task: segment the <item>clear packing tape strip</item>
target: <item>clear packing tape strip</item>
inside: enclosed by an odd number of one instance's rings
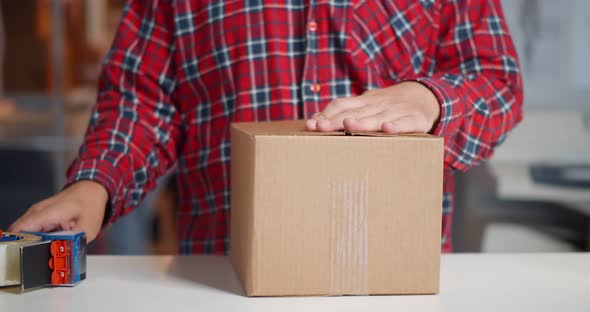
[[[331,219],[331,245],[330,255],[331,271],[330,289],[332,294],[343,294],[364,295],[369,293],[368,256],[368,219],[369,215],[368,202],[368,177],[362,177],[334,180],[330,185],[331,192],[330,196],[331,205],[330,209]]]
[[[2,237],[0,239],[0,286],[11,286],[20,284],[20,247],[29,245],[40,241],[42,237],[30,234],[16,233],[4,232]]]

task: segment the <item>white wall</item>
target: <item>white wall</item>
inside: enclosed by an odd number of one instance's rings
[[[502,0],[505,15],[521,60],[525,85],[525,109],[552,108],[590,112],[590,1],[584,0],[568,0],[564,1],[546,0]]]

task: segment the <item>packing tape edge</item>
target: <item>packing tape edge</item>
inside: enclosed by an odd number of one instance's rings
[[[24,233],[19,233],[3,232],[4,236],[16,236],[21,238],[18,240],[0,242],[0,287],[18,285],[21,283],[20,276],[20,247],[29,245],[41,241],[41,237],[36,235]]]

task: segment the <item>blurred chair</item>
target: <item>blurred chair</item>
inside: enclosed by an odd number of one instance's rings
[[[491,235],[502,229],[506,230],[498,240],[506,240],[506,251],[514,251],[508,244],[523,246],[524,238],[518,243],[507,240],[512,235],[516,241],[519,235],[529,236],[538,234],[535,239],[529,240],[531,245],[544,239],[548,242],[546,251],[550,251],[554,242],[561,242],[580,250],[590,250],[590,119],[585,112],[545,110],[532,110],[525,112],[525,117],[504,143],[496,149],[495,154],[490,161],[467,172],[456,175],[457,191],[455,233],[456,251],[481,251],[483,241],[490,242],[489,238],[484,238],[485,232]],[[538,251],[542,248],[532,246],[520,251]],[[501,245],[494,243],[494,250],[502,249]],[[493,227],[497,231],[488,231]],[[496,225],[511,225],[502,227]]]
[[[494,251],[517,251],[523,252],[542,251],[590,250],[590,216],[570,207],[566,204],[537,200],[501,200],[497,194],[496,180],[485,164],[472,169],[466,173],[457,173],[456,178],[456,206],[453,234],[456,252],[486,252],[484,242],[493,240]],[[542,243],[534,246],[526,246],[526,240]],[[506,231],[505,235],[497,235],[502,229]],[[546,240],[546,249],[543,249],[542,240]],[[556,247],[556,241],[565,246]],[[486,234],[490,235],[498,237],[485,237]],[[494,227],[496,231],[489,231]],[[530,236],[536,236],[533,240]]]

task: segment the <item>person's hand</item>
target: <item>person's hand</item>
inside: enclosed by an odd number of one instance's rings
[[[30,207],[27,212],[12,224],[8,230],[12,232],[30,231],[33,232],[48,232],[62,230],[84,231],[89,242],[93,240],[99,232],[102,225],[105,209],[108,199],[108,194],[105,188],[101,185],[95,182],[89,181],[81,181],[71,185],[61,192]]]
[[[327,105],[323,112],[314,115],[314,117],[306,122],[306,129],[313,131],[337,131],[341,130],[354,131],[382,131],[388,133],[427,133],[431,131],[438,121],[440,112],[440,105],[435,95],[425,86],[420,83],[409,81],[385,88],[370,90],[359,96],[335,99]]]

